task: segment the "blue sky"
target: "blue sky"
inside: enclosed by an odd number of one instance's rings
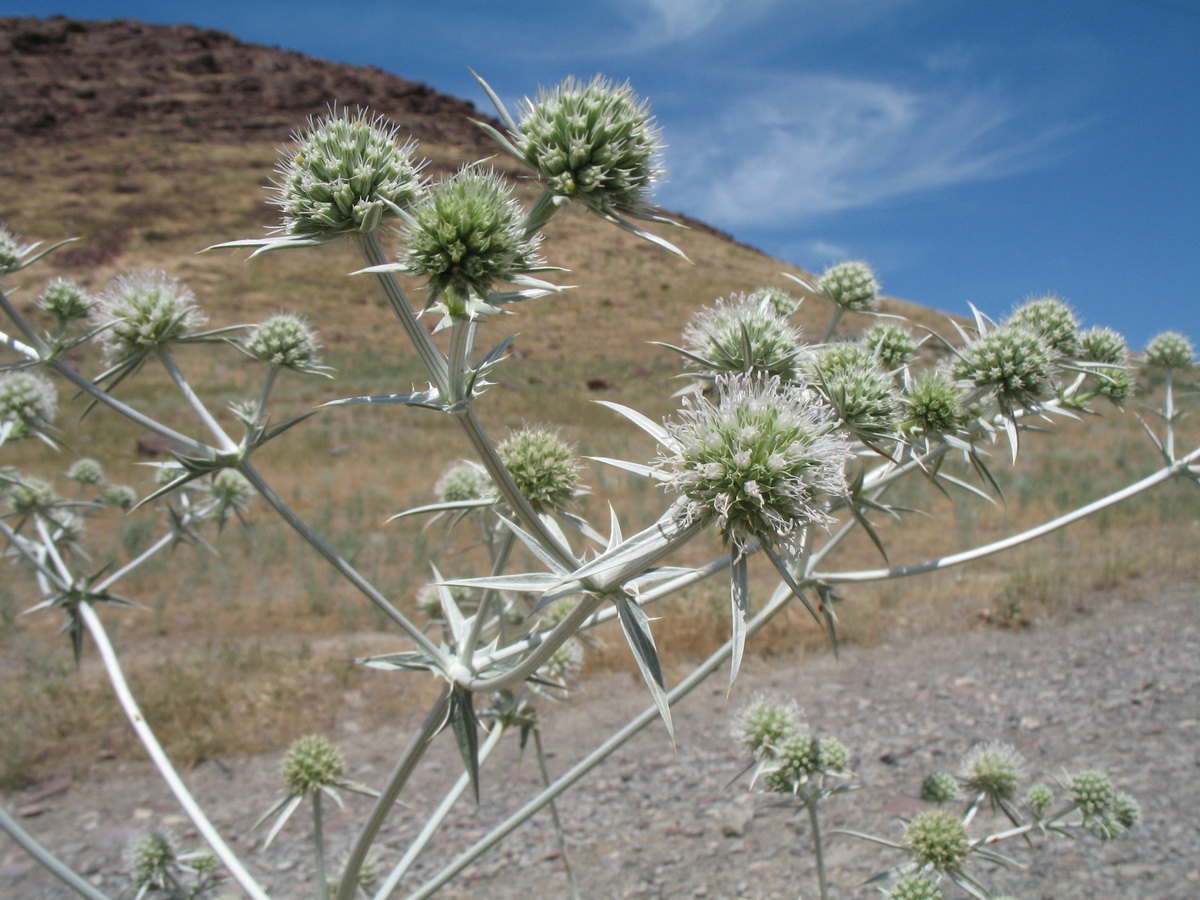
[[[968,300],[997,318],[1025,297],[1052,292],[1070,301],[1087,324],[1110,325],[1125,333],[1136,350],[1161,329],[1181,330],[1200,343],[1200,0],[604,0],[317,2],[120,2],[6,3],[0,13],[187,22],[232,32],[240,38],[348,63],[373,65],[489,107],[467,70],[475,68],[511,102],[572,74],[629,80],[651,103],[665,135],[669,180],[656,194],[661,205],[696,216],[782,259],[816,270],[844,258],[865,258],[876,268],[886,293],[962,313]]]

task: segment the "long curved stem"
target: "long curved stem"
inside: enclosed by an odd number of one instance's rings
[[[182,396],[201,422],[210,432],[223,452],[232,453],[238,449],[238,445],[229,436],[215,419],[188,382],[176,362],[168,347],[160,346],[156,349],[158,357]]]
[[[26,831],[10,816],[6,810],[0,807],[0,829],[8,833],[11,838],[36,861],[78,894],[90,900],[111,900],[108,896],[99,891],[59,860]]]
[[[128,686],[116,655],[102,623],[90,604],[82,602],[78,604],[78,612],[97,646],[110,681],[125,713],[152,761],[196,828],[244,891],[256,900],[268,900],[267,896],[220,835],[182,781],[142,714]]]

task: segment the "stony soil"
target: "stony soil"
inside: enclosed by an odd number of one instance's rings
[[[903,818],[921,807],[913,797],[925,773],[956,768],[961,754],[980,740],[1000,740],[1016,745],[1032,777],[1051,778],[1089,767],[1101,768],[1141,801],[1144,822],[1133,835],[1104,846],[1093,838],[1010,846],[1026,870],[977,870],[993,890],[1025,898],[1176,900],[1200,895],[1200,666],[1197,586],[1144,583],[1131,592],[1143,599],[1111,600],[1075,622],[1044,624],[1019,632],[991,630],[842,652],[841,659],[750,661],[728,701],[722,672],[677,708],[677,751],[656,722],[605,762],[559,804],[573,862],[586,898],[790,898],[816,896],[808,822],[748,790],[746,777],[728,787],[745,762],[728,735],[731,713],[760,691],[785,692],[799,698],[814,729],[840,736],[852,749],[862,791],[830,800],[825,813],[825,828],[852,828],[896,839]],[[58,793],[5,798],[27,828],[114,896],[122,894],[121,855],[132,839],[152,828],[164,828],[192,847],[195,833],[144,763],[112,759]],[[309,897],[313,892],[311,865],[305,855],[309,820],[298,814],[267,853],[256,852],[263,836],[246,829],[277,794],[278,753],[208,763],[188,775],[188,782],[275,897]],[[437,896],[497,900],[570,896],[548,816],[543,812]],[[562,772],[607,732],[647,705],[643,689],[627,675],[588,678],[576,699],[546,712],[544,728],[552,772]],[[481,805],[466,800],[455,810],[429,855],[446,859],[482,836],[487,826],[533,793],[540,779],[534,757],[521,758],[509,739],[486,765]],[[877,897],[862,881],[901,859],[898,854],[849,837],[833,835],[828,842],[832,897]],[[355,777],[377,784],[417,723],[415,718],[393,732],[349,730],[339,737]],[[10,844],[0,844],[0,895],[15,900],[68,895]],[[450,738],[441,737],[407,798],[416,809],[426,808],[460,770]],[[377,847],[381,869],[396,860],[419,825],[401,810]],[[326,816],[334,860],[344,852],[365,802],[349,802],[347,811]],[[411,888],[433,868],[421,864],[405,883]]]

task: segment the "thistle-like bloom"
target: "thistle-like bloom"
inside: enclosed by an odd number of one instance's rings
[[[1079,323],[1075,314],[1066,302],[1056,297],[1050,295],[1028,300],[1015,309],[1006,324],[1027,328],[1039,335],[1053,353],[1065,357],[1074,357],[1079,350],[1078,331]]]
[[[918,867],[926,867],[945,872],[958,872],[970,849],[970,840],[966,827],[956,815],[940,808],[931,808],[918,813],[906,826],[903,842],[905,847],[912,856]]]
[[[129,862],[130,876],[140,897],[150,890],[169,890],[174,884],[174,870],[176,862],[176,853],[169,840],[161,834],[151,833],[142,838],[133,845],[129,852]]]
[[[1070,781],[1069,790],[1073,800],[1085,817],[1106,815],[1110,811],[1116,795],[1111,781],[1107,775],[1095,770],[1086,770],[1075,775]]]
[[[287,368],[299,371],[310,371],[321,364],[319,356],[320,344],[315,332],[305,317],[298,314],[284,312],[273,315],[254,327],[243,345],[247,353],[269,365],[280,368]]]
[[[756,698],[735,717],[733,731],[734,737],[756,756],[772,755],[786,736],[801,727],[801,717],[799,707],[792,698],[761,696]]]
[[[1129,354],[1127,344],[1123,336],[1109,328],[1094,327],[1080,333],[1078,339],[1078,355],[1081,362],[1095,364],[1093,376],[1097,384],[1096,391],[1119,404],[1132,393],[1134,386],[1133,376],[1129,368]]]
[[[849,750],[840,739],[831,736],[820,738],[819,743],[819,769],[826,772],[843,772],[849,764],[850,756]]]
[[[917,343],[908,330],[902,326],[894,323],[881,322],[872,326],[862,333],[858,341],[871,351],[885,370],[890,372],[908,365],[912,360],[916,351]]]
[[[50,484],[40,479],[32,477],[17,476],[21,479],[10,483],[6,492],[10,507],[16,514],[25,515],[36,513],[46,513],[60,500]]]
[[[1003,412],[1010,413],[1016,410],[1032,408],[1050,392],[1050,349],[1038,334],[1024,327],[1013,325],[1004,325],[988,332],[964,347],[953,366],[954,376],[992,392]]]
[[[254,490],[250,482],[238,470],[226,468],[219,471],[212,478],[212,493],[218,504],[218,517],[223,521],[231,512],[240,512],[245,510],[254,494]]]
[[[521,493],[536,512],[545,512],[564,508],[574,497],[578,489],[578,463],[573,447],[564,441],[552,430],[544,426],[527,426],[513,434],[497,447],[497,452]]]
[[[423,201],[414,206],[404,236],[406,247],[405,267],[413,274],[428,276],[431,304],[441,298],[453,316],[470,315],[469,297],[485,298],[498,282],[513,282],[541,264],[537,236],[526,236],[522,220],[524,215],[507,182],[497,173],[472,166],[463,169],[433,186]]]
[[[889,900],[944,900],[944,895],[936,883],[927,877],[919,874],[902,877],[891,889],[888,894]]]
[[[993,803],[1011,800],[1015,798],[1023,766],[1022,758],[1012,746],[996,742],[992,742],[974,747],[964,760],[961,777],[964,785],[968,791],[986,796],[989,801]]]
[[[819,291],[840,309],[851,312],[872,312],[878,308],[878,293],[879,287],[875,274],[867,263],[860,261],[844,261],[828,268],[818,281]]]
[[[671,445],[655,464],[667,475],[667,487],[682,495],[678,517],[684,525],[715,522],[726,537],[740,547],[755,538],[777,545],[788,545],[810,524],[826,525],[832,521],[823,505],[826,497],[844,495],[847,490],[844,468],[851,456],[846,440],[835,430],[835,414],[812,389],[782,384],[778,379],[760,380],[746,375],[718,376],[715,403],[701,396],[684,398],[679,422],[665,422]]]
[[[135,490],[131,486],[116,484],[106,484],[101,490],[97,498],[98,502],[104,505],[128,511],[136,504],[138,498]]]
[[[48,284],[39,296],[37,303],[38,307],[61,323],[65,323],[86,318],[91,314],[94,301],[76,281],[57,277]]]
[[[1117,824],[1127,831],[1136,827],[1141,817],[1140,807],[1136,799],[1127,793],[1118,792],[1113,800],[1112,815]]]
[[[20,262],[21,256],[20,236],[10,231],[6,225],[0,225],[0,276],[16,270]]]
[[[310,794],[340,785],[344,779],[344,756],[330,740],[322,735],[314,734],[297,739],[290,747],[282,762],[281,773],[288,790],[294,794]]]
[[[710,379],[724,373],[747,372],[759,377],[777,377],[784,383],[796,381],[804,356],[800,343],[800,331],[787,324],[771,307],[755,297],[738,294],[728,300],[718,299],[714,306],[702,309],[693,316],[683,334],[685,349],[692,355],[688,362],[698,369],[701,376]]]
[[[439,478],[434,487],[434,492],[439,502],[458,502],[489,499],[495,495],[495,487],[486,470],[478,463],[468,460],[461,460],[448,467]]]
[[[927,437],[955,434],[966,423],[967,415],[961,403],[961,391],[944,373],[936,370],[925,372],[918,376],[912,384],[907,395],[903,397],[903,429],[908,432],[915,432]]]
[[[31,430],[41,430],[51,425],[57,414],[57,393],[50,380],[39,373],[26,370],[15,370],[0,375],[0,425],[7,423],[10,427],[10,437],[20,437],[28,435]]]
[[[202,325],[205,321],[196,304],[194,294],[176,279],[158,269],[124,274],[111,281],[100,296],[97,310],[93,317],[93,324],[104,329],[99,336],[109,363],[120,363],[139,359],[156,347],[180,340]]]
[[[880,366],[877,358],[860,344],[834,344],[821,351],[813,364],[814,382],[841,419],[842,426],[855,435],[868,442],[884,439],[894,430],[900,406],[900,398],[892,380]]]
[[[771,760],[763,770],[764,784],[768,790],[781,793],[795,793],[813,774],[821,770],[821,754],[818,740],[806,731],[797,729],[789,732],[775,748]]]
[[[586,85],[571,77],[552,90],[540,92],[534,101],[525,101],[516,133],[511,136],[521,156],[554,195],[575,201],[604,216],[641,215],[646,209],[650,187],[662,173],[656,160],[661,137],[646,103],[637,97],[628,84],[615,84],[598,75]]]
[[[1040,783],[1032,786],[1026,794],[1025,803],[1037,819],[1042,819],[1054,801],[1054,793],[1049,786]]]
[[[764,307],[773,310],[781,319],[786,319],[795,313],[799,307],[800,303],[794,296],[784,289],[772,286],[756,288],[750,296]]]
[[[951,774],[947,772],[934,772],[925,778],[922,784],[919,796],[921,800],[928,803],[940,804],[956,801],[960,796],[958,780]]]
[[[1145,361],[1148,366],[1172,369],[1185,369],[1191,367],[1194,357],[1194,350],[1190,341],[1183,335],[1173,331],[1166,331],[1155,336],[1147,345],[1145,351]]]
[[[375,230],[382,220],[396,216],[395,208],[406,209],[423,191],[419,165],[413,162],[415,142],[399,143],[396,126],[362,109],[352,112],[334,109],[322,119],[310,120],[306,131],[294,135],[292,151],[278,164],[273,200],[284,212],[280,231],[290,235],[330,236]]]
[[[104,481],[104,470],[99,463],[87,455],[73,462],[67,470],[67,478],[73,481],[78,481],[80,485],[99,485]]]

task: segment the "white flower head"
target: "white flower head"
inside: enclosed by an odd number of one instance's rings
[[[94,320],[94,326],[105,328],[99,336],[109,363],[118,363],[141,357],[155,347],[181,340],[206,321],[196,305],[194,294],[179,281],[159,269],[121,274],[107,286],[100,296]]]

